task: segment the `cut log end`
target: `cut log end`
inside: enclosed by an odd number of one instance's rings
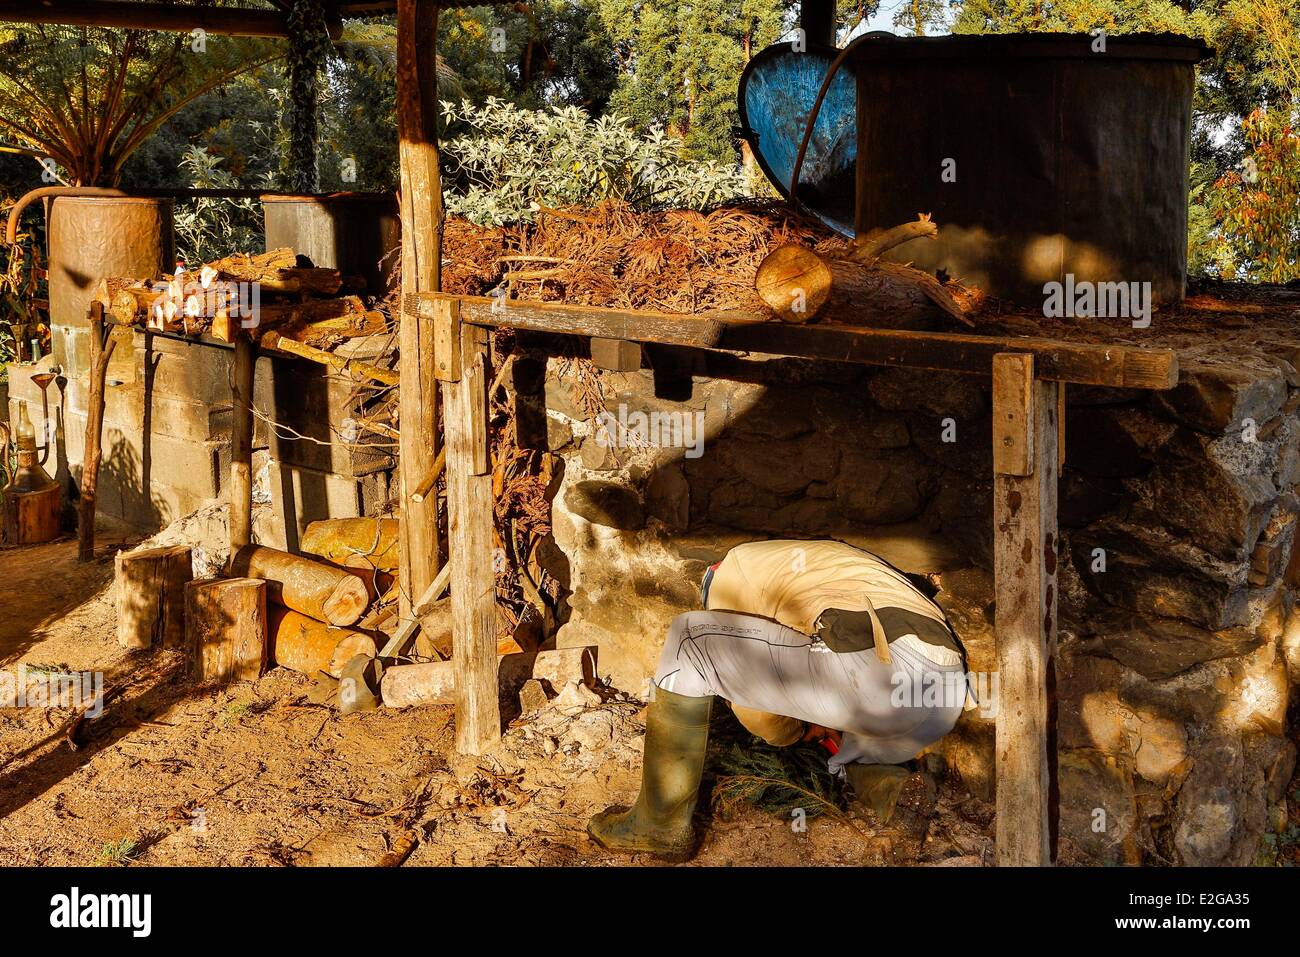
[[[788,244],[779,247],[767,255],[759,265],[755,279],[755,288],[761,298],[783,322],[806,323],[816,316],[829,297],[833,280],[831,268],[823,258],[813,250],[803,246]]]
[[[370,603],[370,591],[363,577],[350,573],[341,578],[331,593],[322,603],[322,610],[326,621],[332,624],[343,626],[354,624],[362,617]]]

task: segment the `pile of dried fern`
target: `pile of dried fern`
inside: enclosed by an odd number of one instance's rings
[[[799,243],[827,251],[843,248],[845,242],[821,225],[776,202],[756,202],[723,206],[708,212],[677,210],[638,212],[613,201],[592,208],[543,211],[535,224],[504,229],[479,228],[458,219],[447,222],[444,235],[444,290],[459,294],[484,295],[506,282],[509,297],[683,313],[721,309],[764,308],[753,288],[753,277],[764,255],[783,243]]]

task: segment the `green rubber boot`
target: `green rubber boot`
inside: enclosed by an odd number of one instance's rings
[[[642,787],[632,808],[612,807],[594,816],[587,825],[588,834],[604,849],[623,853],[650,853],[671,861],[683,861],[690,857],[694,847],[692,819],[697,801],[707,744],[712,697],[687,697],[656,688],[653,700],[647,710]]]

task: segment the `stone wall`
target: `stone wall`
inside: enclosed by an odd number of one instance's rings
[[[1300,615],[1293,614],[1300,380],[1287,356],[1249,350],[1226,354],[1184,353],[1180,387],[1161,395],[1072,387],[1068,393],[1067,458],[1061,485],[1061,619],[1056,678],[1063,854],[1094,862],[1242,864],[1253,862],[1264,834],[1285,818],[1284,792],[1296,755],[1285,729],[1288,691],[1300,676]],[[986,379],[916,371],[686,353],[654,355],[659,372],[601,373],[604,409],[635,432],[642,422],[680,427],[669,443],[639,447],[635,437],[603,441],[591,394],[579,394],[572,363],[533,350],[515,361],[517,395],[522,444],[547,444],[563,461],[553,491],[553,534],[545,564],[569,591],[559,645],[600,644],[602,672],[628,691],[644,690],[669,621],[700,603],[699,583],[705,568],[738,542],[765,537],[835,537],[877,552],[933,590],[969,651],[971,667],[994,689],[990,403]],[[968,712],[939,746],[977,796],[994,796],[992,710]],[[696,423],[703,429],[703,447],[691,446]]]
[[[117,343],[108,372],[97,510],[144,530],[157,530],[223,494],[229,465],[231,351],[117,329]],[[349,453],[304,441],[284,441],[259,419],[255,424],[256,465],[264,492],[255,527],[259,540],[280,547],[295,547],[298,533],[311,519],[361,515],[363,484]],[[312,363],[261,357],[257,362],[254,405],[293,429],[320,441],[330,439],[329,422],[340,422],[349,413],[349,388]],[[48,388],[49,416],[55,427],[55,444],[45,469],[64,484],[66,503],[74,502],[84,457],[88,378],[63,376]],[[31,381],[34,374],[53,368],[53,356],[36,363],[9,366],[10,412],[18,401],[26,401],[38,435],[43,429],[40,389]]]

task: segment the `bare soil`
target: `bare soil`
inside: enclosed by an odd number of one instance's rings
[[[0,668],[12,674],[18,667],[103,672],[105,688],[121,687],[100,718],[82,725],[73,750],[62,731],[73,711],[42,707],[0,708],[0,865],[374,865],[394,850],[415,845],[404,865],[651,865],[655,859],[614,857],[593,844],[584,833],[588,817],[608,804],[631,802],[640,783],[641,704],[611,693],[562,712],[556,702],[527,719],[517,719],[493,752],[474,758],[454,754],[451,707],[386,710],[344,716],[308,701],[309,678],[277,667],[255,682],[216,688],[195,686],[172,651],[131,652],[116,644],[111,554],[124,538],[102,534],[99,560],[79,566],[74,540],[0,551]],[[959,783],[942,774],[934,778],[938,802],[890,827],[873,825],[869,812],[846,819],[813,816],[806,825],[746,806],[702,813],[703,841],[695,865],[850,865],[908,863],[981,864],[992,858],[992,808],[964,794]]]

